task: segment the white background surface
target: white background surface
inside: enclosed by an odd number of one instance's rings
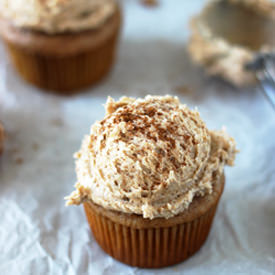
[[[13,70],[6,55],[4,48],[0,43],[0,118],[3,122],[7,131],[6,150],[0,162],[0,275],[35,274],[193,274],[275,274],[275,178],[274,174],[275,160],[275,114],[259,91],[252,89],[241,90],[233,88],[218,79],[208,79],[201,70],[192,65],[186,52],[185,45],[188,35],[188,19],[200,10],[204,1],[197,0],[193,1],[172,0],[161,1],[157,8],[146,8],[135,0],[123,1],[124,11],[124,27],[116,65],[112,73],[103,83],[83,94],[67,98],[44,93],[24,83]],[[225,124],[229,133],[236,139],[240,153],[237,158],[235,167],[226,169],[226,187],[209,237],[203,248],[189,260],[176,266],[160,270],[144,270],[123,265],[102,252],[94,240],[84,216],[82,207],[65,207],[63,197],[72,191],[75,180],[73,153],[78,150],[83,135],[89,132],[90,124],[104,116],[103,104],[109,94],[118,99],[121,95],[143,96],[149,94],[174,94],[191,107],[198,106],[202,116],[210,128],[220,128]],[[185,86],[189,89],[178,89]]]

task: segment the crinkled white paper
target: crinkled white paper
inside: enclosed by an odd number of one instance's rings
[[[124,9],[124,26],[117,61],[112,72],[106,81],[85,93],[72,97],[62,97],[45,93],[23,82],[17,75],[10,64],[3,46],[0,44],[0,118],[4,123],[7,133],[5,152],[0,161],[0,274],[6,275],[27,274],[105,274],[257,274],[275,274],[275,178],[274,174],[275,162],[275,114],[259,90],[255,89],[238,90],[217,79],[208,79],[201,70],[191,64],[185,46],[188,36],[188,22],[191,16],[201,9],[204,1],[197,0],[193,1],[171,0],[161,1],[158,7],[147,8],[141,5],[140,1],[129,0],[122,2]],[[226,168],[226,187],[209,238],[201,250],[186,262],[172,267],[160,270],[145,270],[126,266],[112,259],[100,249],[90,232],[82,207],[65,207],[63,197],[72,191],[75,180],[73,153],[79,148],[83,135],[89,132],[90,124],[104,116],[103,104],[109,94],[118,99],[122,95],[137,96],[149,94],[174,94],[191,107],[197,106],[209,128],[220,128],[225,124],[228,131],[236,140],[240,150],[234,168]]]

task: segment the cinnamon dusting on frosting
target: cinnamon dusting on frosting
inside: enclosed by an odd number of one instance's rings
[[[186,106],[181,104],[176,97],[166,96],[148,96],[143,99],[136,99],[123,97],[117,103],[110,97],[106,104],[106,114],[103,120],[97,122],[92,126],[90,134],[84,138],[81,150],[76,155],[76,170],[79,181],[75,184],[76,189],[67,199],[67,204],[79,204],[86,200],[90,200],[108,209],[143,215],[144,218],[171,217],[187,209],[195,196],[201,196],[211,193],[213,181],[223,173],[224,164],[233,165],[236,152],[235,141],[222,131],[209,131],[200,117],[198,112],[189,110]]]

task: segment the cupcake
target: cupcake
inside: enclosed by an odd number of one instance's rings
[[[1,121],[0,123],[0,153],[1,155],[3,151],[4,137],[4,130],[1,124]]]
[[[115,0],[32,0],[27,2],[22,0],[16,1],[0,0],[0,34],[3,39],[10,54],[12,62],[19,73],[25,80],[41,88],[51,90],[57,91],[64,94],[71,93],[94,84],[103,78],[109,71],[114,60],[115,50],[121,23],[120,10]]]
[[[204,243],[208,235],[225,182],[224,169],[225,164],[233,165],[236,149],[234,140],[222,131],[211,131],[207,129],[198,112],[190,110],[179,102],[178,98],[169,96],[148,96],[143,99],[136,99],[124,97],[116,102],[110,97],[106,104],[106,114],[103,120],[95,123],[91,128],[90,134],[84,137],[81,149],[76,155],[76,170],[78,180],[71,195],[67,197],[67,205],[78,205],[83,203],[88,222],[95,238],[104,251],[116,259],[129,265],[150,268],[164,267],[178,263],[186,259],[196,252]]]

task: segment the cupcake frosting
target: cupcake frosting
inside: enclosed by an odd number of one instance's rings
[[[112,15],[115,9],[115,4],[114,0],[27,0],[29,1],[21,0],[0,0],[0,15],[5,18],[11,21],[11,23],[18,27],[41,31],[48,33],[52,33],[73,32],[97,28],[99,26]]]
[[[76,155],[76,169],[78,181],[75,185],[76,189],[67,199],[67,205],[78,204],[89,200],[105,208],[130,213],[138,214],[151,219],[158,217],[168,218],[174,216],[188,208],[195,196],[203,196],[212,192],[214,182],[223,172],[224,164],[233,165],[236,149],[234,140],[223,131],[211,131],[206,128],[197,111],[192,111],[180,103],[178,98],[169,96],[148,96],[144,99],[122,98],[116,102],[110,97],[105,105],[106,113],[104,119],[94,124],[91,128],[90,135],[85,136],[81,149]]]

